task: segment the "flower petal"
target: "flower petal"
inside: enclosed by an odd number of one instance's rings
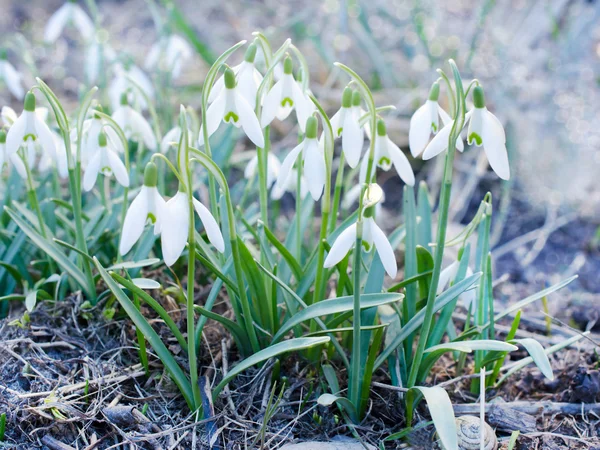
[[[303,172],[308,184],[308,188],[314,200],[318,201],[322,195],[325,182],[326,174],[325,162],[323,153],[320,149],[316,139],[312,139],[306,143],[304,154],[304,167],[307,169]]]
[[[440,130],[426,147],[422,155],[422,160],[428,160],[436,156],[446,150],[447,148],[448,141],[453,124],[453,121],[451,121]]]
[[[431,119],[431,103],[435,103],[437,106],[437,102],[426,101],[426,103],[417,109],[411,118],[409,130],[409,145],[411,153],[414,157],[420,155],[425,148],[428,142],[432,132]]]
[[[250,140],[258,147],[263,148],[265,144],[262,129],[256,116],[254,111],[236,87],[235,98],[235,105],[244,131]]]
[[[89,161],[85,170],[83,178],[83,189],[87,192],[93,189],[97,179],[97,177],[101,167],[101,151],[96,151],[96,152]]]
[[[209,210],[199,201],[194,198],[193,203],[196,211],[202,222],[207,234],[208,239],[219,252],[223,253],[225,249],[224,240],[219,225]]]
[[[142,186],[141,190],[137,197],[133,200],[126,214],[123,224],[121,239],[119,247],[119,251],[121,255],[127,254],[138,240],[144,231],[146,220],[148,213],[148,198],[149,192],[146,186]]]
[[[129,176],[126,168],[124,164],[114,151],[106,149],[109,165],[118,183],[125,187],[129,187]]]
[[[278,112],[280,106],[282,94],[283,80],[279,80],[281,81],[276,82],[264,98],[263,103],[261,116],[260,123],[263,128],[269,125],[274,119]]]
[[[93,23],[89,16],[83,11],[79,5],[75,4],[73,6],[73,18],[72,16],[73,23],[85,40],[89,39],[93,36],[95,28]]]
[[[18,118],[12,125],[9,129],[7,134],[6,147],[5,146],[7,155],[16,154],[19,148],[23,143],[24,134],[27,122],[26,116],[23,112]]]
[[[227,97],[225,89],[223,89],[220,94],[215,100],[209,107],[207,111],[207,119],[206,117],[208,137],[210,137],[218,128],[220,124],[223,120],[226,104]],[[200,129],[198,142],[200,147],[204,145],[204,138],[203,129],[201,125]]]
[[[338,237],[333,244],[324,262],[324,268],[328,268],[332,267],[341,261],[347,254],[350,249],[354,246],[356,238],[356,231],[357,225],[354,223],[346,228]]]
[[[150,125],[146,119],[137,111],[130,107],[129,116],[130,125],[134,132],[144,143],[148,149],[153,150],[155,149],[157,145],[155,136]]]
[[[395,168],[400,177],[406,184],[410,186],[414,186],[415,180],[414,174],[409,162],[407,158],[398,146],[391,141],[387,136],[388,141],[387,146],[390,157]]]
[[[189,216],[189,211],[186,194],[182,192],[178,192],[175,196],[166,203],[161,213],[161,244],[163,259],[166,265],[170,266],[174,264],[184,251],[188,238]]]
[[[343,107],[342,107],[331,117],[330,122],[333,132],[334,138],[340,137],[343,129],[343,120],[345,115],[345,111]]]
[[[300,153],[304,147],[304,141],[295,147],[285,158],[281,166],[280,172],[276,182],[276,188],[279,189],[285,190],[290,175],[293,167]]]
[[[314,105],[308,96],[303,93],[301,86],[295,80],[292,84],[292,88],[293,98],[295,105],[296,112],[298,123],[300,129],[304,134],[306,124],[308,119],[314,110]]]
[[[386,271],[391,278],[395,278],[397,274],[397,265],[394,251],[389,241],[383,232],[371,217],[370,219],[372,222],[370,227],[373,241],[379,255],[382,263]]]
[[[179,126],[175,126],[175,127],[168,131],[163,138],[161,142],[160,150],[164,154],[173,146],[177,145],[181,137],[181,129]]]
[[[455,277],[459,267],[459,261],[455,261],[440,272],[436,294],[439,295],[444,291],[451,281],[453,281]]]
[[[69,2],[64,4],[50,17],[46,25],[44,35],[44,41],[47,43],[51,43],[55,42],[61,33],[70,17],[72,10],[72,4]]]
[[[19,100],[23,99],[24,95],[24,90],[21,84],[21,76],[11,64],[6,61],[2,61],[0,71],[3,75],[6,84],[11,93]]]
[[[342,135],[342,148],[348,164],[351,168],[355,168],[359,163],[364,143],[364,133],[362,129],[354,118],[352,114],[348,112],[345,116],[344,119]]]
[[[490,165],[494,171],[501,179],[508,180],[510,177],[510,168],[506,146],[504,141],[505,137],[503,127],[493,114],[488,111],[483,117],[482,132],[483,146]]]

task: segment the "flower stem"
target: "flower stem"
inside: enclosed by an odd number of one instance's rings
[[[330,219],[329,229],[329,233],[333,233],[336,227],[337,223],[337,219],[341,195],[343,184],[343,178],[344,174],[345,160],[344,153],[342,152],[339,158],[338,170],[337,172],[334,191],[334,195],[332,205],[332,209]]]
[[[257,147],[257,148],[259,191],[259,198],[261,219],[265,226],[269,227],[268,216],[268,195],[267,176],[268,154],[270,143],[270,137],[269,127],[266,127],[264,131],[265,147],[261,148]]]
[[[446,238],[448,215],[452,182],[453,164],[456,148],[456,141],[464,124],[465,108],[465,101],[463,93],[462,81],[454,62],[449,60],[454,73],[456,90],[456,109],[454,117],[454,121],[448,142],[448,148],[446,154],[444,172],[440,198],[437,237],[434,260],[434,267],[428,295],[423,324],[421,328],[417,347],[412,362],[407,385],[409,389],[415,385],[433,320],[433,311],[440,275]]]

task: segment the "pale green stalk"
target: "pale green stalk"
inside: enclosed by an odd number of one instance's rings
[[[407,388],[413,387],[416,381],[433,320],[433,311],[442,265],[446,237],[452,180],[453,162],[456,149],[456,141],[464,124],[465,108],[465,102],[462,83],[458,70],[453,60],[449,61],[454,75],[457,97],[456,110],[454,114],[454,121],[448,142],[448,148],[446,154],[444,173],[440,199],[440,203],[438,220],[437,241],[435,249],[434,266],[427,301],[424,320],[420,333],[417,348],[413,358],[408,380]]]

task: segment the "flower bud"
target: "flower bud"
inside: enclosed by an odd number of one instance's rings
[[[288,75],[293,73],[293,64],[292,59],[288,56],[287,55],[284,61],[284,74],[288,74]]]
[[[356,106],[361,106],[362,99],[361,95],[359,91],[354,91],[352,95],[352,106],[358,107]]]
[[[144,185],[148,187],[153,187],[157,186],[158,178],[158,173],[157,166],[152,162],[148,162],[145,168],[144,175]]]
[[[103,107],[102,109],[101,105],[97,105],[95,109],[94,115],[94,119],[101,119],[101,116],[96,113],[97,112],[103,112]]]
[[[353,94],[352,90],[350,87],[346,87],[343,92],[342,101],[342,107],[345,108],[350,108],[352,104],[352,100]]]
[[[34,95],[31,91],[27,92],[27,93],[25,97],[24,104],[24,109],[25,111],[34,112],[36,108],[36,99]]]
[[[477,108],[484,108],[485,106],[485,100],[483,88],[480,86],[476,86],[473,90],[473,98],[474,106]]]
[[[126,106],[129,104],[128,99],[127,93],[122,93],[120,99],[120,105]]]
[[[256,45],[252,42],[248,47],[245,53],[244,59],[246,62],[253,63],[255,59],[256,55],[257,49]]]
[[[316,139],[317,135],[318,127],[318,125],[316,117],[312,116],[307,119],[306,128],[306,132],[305,134],[307,139]]]
[[[432,101],[436,101],[437,102],[439,97],[440,89],[439,83],[437,81],[432,84],[430,90],[428,99]]]
[[[234,89],[236,85],[235,73],[234,73],[232,69],[226,67],[224,75],[224,79],[225,87],[228,89]]]

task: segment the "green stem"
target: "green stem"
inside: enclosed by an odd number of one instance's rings
[[[339,162],[338,169],[336,177],[333,200],[332,205],[332,209],[330,219],[329,229],[329,233],[333,233],[336,227],[337,223],[337,219],[343,184],[345,161],[344,153],[342,152],[339,158]]]
[[[349,399],[356,408],[360,403],[360,392],[361,352],[361,310],[360,306],[361,288],[360,283],[361,261],[362,233],[363,221],[357,222],[357,237],[354,250],[353,273],[354,290],[353,315],[353,331],[352,352],[351,369],[349,391]]]
[[[269,226],[268,217],[268,197],[267,174],[269,138],[269,127],[266,127],[264,131],[265,148],[257,148],[258,170],[259,192],[259,199],[261,219],[266,226]]]
[[[462,81],[454,62],[450,60],[454,75],[457,94],[457,100],[454,121],[448,142],[448,148],[446,154],[443,180],[440,198],[437,235],[437,241],[435,249],[434,267],[425,310],[425,314],[419,337],[418,344],[410,370],[407,387],[409,389],[414,386],[418,375],[424,352],[433,320],[433,312],[437,289],[442,266],[448,220],[454,158],[456,149],[456,141],[464,124],[465,106],[465,101],[463,93]]]
[[[301,191],[302,169],[302,158],[297,159],[297,169],[296,192],[296,196],[295,200],[296,206],[296,213],[295,217],[296,227],[296,253],[298,262],[302,265],[302,236],[303,234],[301,228],[301,210],[302,200]]]

